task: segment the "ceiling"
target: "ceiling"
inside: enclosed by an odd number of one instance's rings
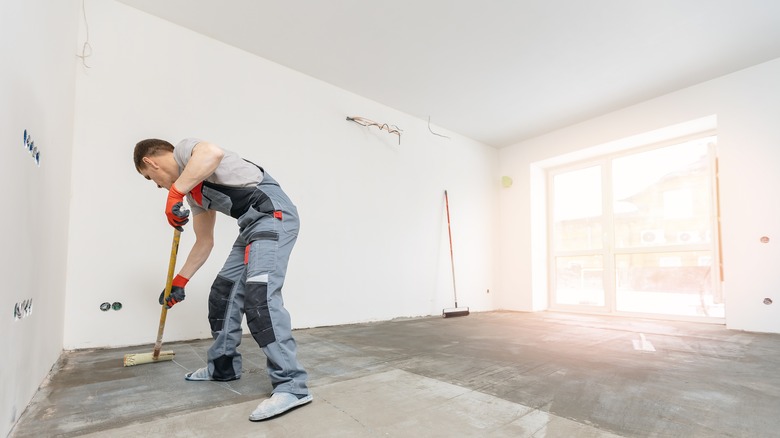
[[[661,95],[780,57],[780,2],[771,0],[410,0],[368,1],[364,0],[292,1],[246,0],[118,0],[123,3],[411,115],[492,146],[503,147]]]

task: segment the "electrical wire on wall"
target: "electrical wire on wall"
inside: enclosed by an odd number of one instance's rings
[[[428,128],[431,133],[437,136],[444,137],[442,138],[450,139],[450,137],[434,132],[431,128],[430,121],[430,115],[428,118]]]
[[[82,60],[82,63],[85,68],[90,68],[85,59],[92,55],[92,50],[91,46],[89,42],[89,29],[86,12],[85,5],[85,0],[82,0],[82,9],[86,31],[86,39],[82,47],[81,53],[76,55],[76,56]]]
[[[385,123],[381,124],[372,120],[357,116],[353,117],[346,116],[346,120],[354,122],[363,126],[375,126],[381,130],[385,130],[391,134],[394,134],[398,136],[398,141],[400,146],[400,141],[402,130],[394,125],[389,125]]]

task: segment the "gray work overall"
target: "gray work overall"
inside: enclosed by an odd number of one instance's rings
[[[295,206],[273,178],[266,173],[252,195],[253,204],[237,218],[240,232],[224,265],[212,286],[209,298],[209,320],[214,341],[208,352],[208,368],[212,379],[225,381],[240,378],[242,370],[242,358],[237,349],[241,342],[242,330],[242,316],[246,313],[248,329],[267,357],[267,370],[270,377],[274,392],[286,392],[298,395],[308,395],[307,374],[296,359],[296,343],[292,336],[290,315],[283,305],[282,290],[291,251],[296,241],[299,229],[299,216]],[[207,193],[209,183],[204,183],[204,197]]]

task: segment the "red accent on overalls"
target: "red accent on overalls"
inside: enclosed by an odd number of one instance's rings
[[[279,219],[277,220],[282,220],[282,211],[274,211],[273,214],[274,218]]]
[[[202,188],[203,182],[200,182],[199,184],[194,187],[193,188],[190,192],[190,194],[195,201],[199,206],[203,206],[202,192]]]

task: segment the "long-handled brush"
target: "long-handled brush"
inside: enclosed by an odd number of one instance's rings
[[[455,277],[454,255],[453,254],[452,236],[450,222],[450,217],[447,192],[446,189],[444,193],[445,197],[445,203],[447,215],[447,220],[449,239],[449,245],[451,258],[452,274],[453,284],[454,300],[455,308],[447,308],[443,309],[442,314],[443,318],[465,316],[470,314],[468,307],[458,307]]]
[[[174,274],[181,232],[174,228],[174,232],[169,265],[158,331],[157,339],[152,353],[147,353],[125,354],[123,363],[125,367],[149,363],[172,360],[175,355],[173,351],[161,351],[163,334],[167,313],[166,301],[172,289],[172,281]]]

